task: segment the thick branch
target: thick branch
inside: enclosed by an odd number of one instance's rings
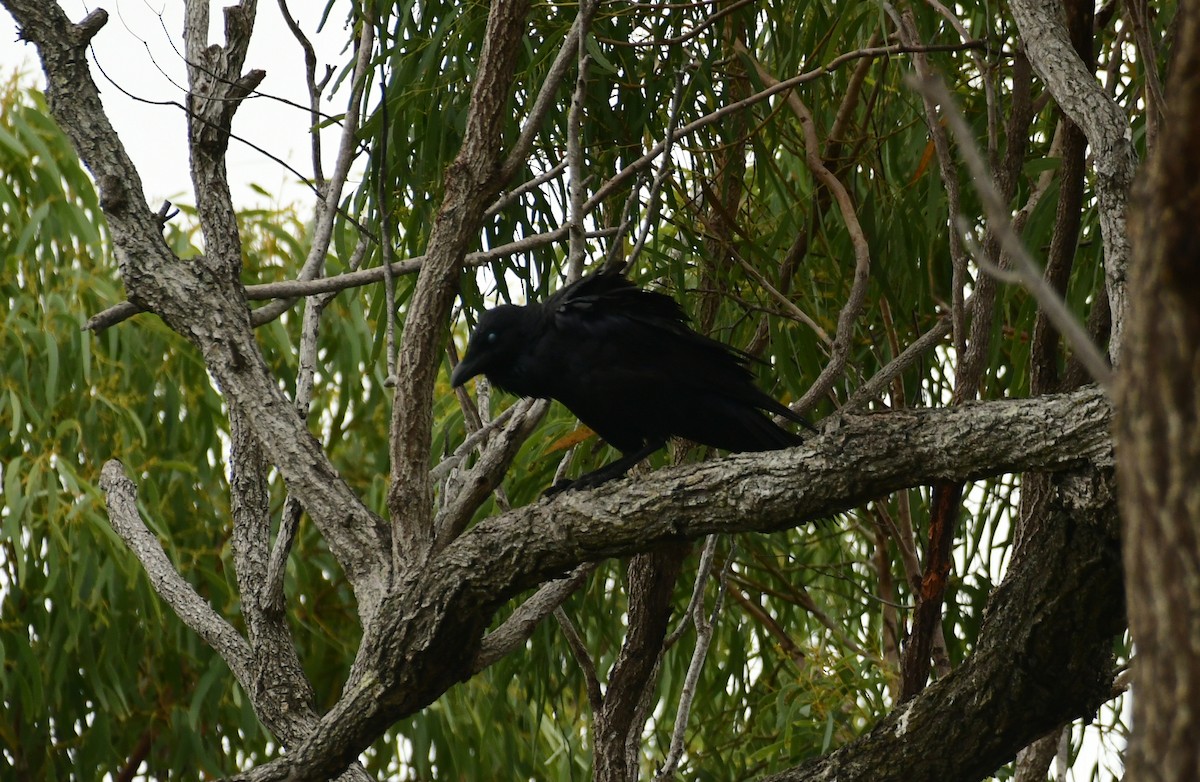
[[[477,237],[483,211],[504,182],[499,179],[503,128],[508,119],[512,82],[525,28],[528,0],[498,0],[489,8],[488,23],[476,73],[462,147],[446,173],[445,195],[430,235],[427,256],[410,301],[401,344],[391,427],[392,483],[387,500],[393,523],[392,560],[394,565],[423,558],[433,545],[432,493],[428,468],[431,437],[433,386],[441,360],[442,348],[460,267],[469,245]]]
[[[97,181],[123,280],[132,303],[154,312],[198,348],[229,403],[242,409],[271,460],[314,520],[348,576],[358,598],[360,614],[371,615],[387,578],[387,531],[341,479],[272,376],[253,336],[241,284],[231,267],[240,265],[240,247],[224,249],[219,258],[180,262],[164,243],[158,221],[142,199],[140,178],[105,115],[83,51],[88,37],[71,23],[56,4],[34,0],[4,0],[22,28],[22,34],[37,45],[49,83],[51,112]],[[250,17],[240,16],[252,3],[229,10],[227,36],[238,41],[249,32]],[[229,239],[218,214],[211,243]]]
[[[1163,129],[1141,187],[1131,223],[1136,254],[1131,276],[1127,358],[1118,369],[1119,472],[1121,480],[1125,571],[1130,603],[1130,629],[1138,651],[1133,663],[1133,730],[1129,744],[1127,778],[1147,782],[1180,782],[1200,777],[1200,715],[1195,707],[1200,696],[1200,519],[1200,399],[1196,379],[1200,368],[1200,248],[1195,227],[1200,217],[1200,185],[1195,174],[1200,157],[1193,133],[1200,116],[1200,5],[1181,2],[1178,44],[1170,74]]]
[[[870,732],[833,752],[768,778],[762,782],[906,782],[913,780],[973,780],[985,778],[1039,736],[1073,719],[1090,716],[1112,695],[1112,640],[1125,626],[1113,471],[1087,469],[1054,477],[1051,496],[1036,527],[1026,559],[1014,563],[1009,576],[990,598],[978,646],[964,664],[880,721]]]
[[[270,495],[267,478],[270,467],[244,416],[235,408],[230,413],[230,483],[233,520],[232,544],[236,576],[251,654],[251,664],[254,676],[249,693],[259,719],[288,746],[306,735],[316,721],[312,688],[303,671],[286,617],[281,612],[273,611],[264,599],[270,554]]]

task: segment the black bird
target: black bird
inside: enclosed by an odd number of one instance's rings
[[[595,273],[566,286],[539,304],[498,306],[483,313],[463,357],[450,376],[453,388],[482,373],[497,387],[520,396],[556,399],[603,439],[622,452],[622,458],[573,482],[556,484],[548,493],[556,493],[570,485],[579,488],[594,486],[621,475],[674,436],[730,451],[757,451],[781,449],[798,444],[802,438],[776,425],[765,413],[777,414],[813,429],[807,421],[757,388],[747,367],[748,356],[691,330],[681,306],[664,294],[640,289],[617,273]]]

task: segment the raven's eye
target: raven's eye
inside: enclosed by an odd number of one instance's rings
[[[489,344],[493,344],[498,340],[498,335],[496,331],[491,331],[485,334],[485,341]]]

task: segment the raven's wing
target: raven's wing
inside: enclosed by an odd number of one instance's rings
[[[645,359],[677,366],[680,378],[704,379],[712,389],[811,428],[808,421],[756,387],[748,365],[754,359],[742,351],[697,333],[688,326],[689,318],[676,301],[665,294],[639,288],[619,274],[602,272],[585,277],[561,290],[545,302],[547,311],[559,329],[571,331],[586,330],[593,338],[602,336],[620,344],[630,341],[631,355],[648,354]]]
[[[690,331],[686,325],[688,318],[676,301],[670,297],[657,292],[639,288],[617,272],[599,272],[585,277],[561,289],[546,300],[543,306],[548,314],[561,326],[569,327],[578,321],[599,320],[612,315],[646,323],[671,331],[679,330]]]
[[[676,435],[728,450],[761,450],[795,445],[800,439],[773,424],[760,410],[800,418],[755,386],[744,355],[687,327],[687,317],[676,302],[663,294],[640,289],[615,273],[588,276],[555,294],[543,304],[549,335],[540,346],[547,351],[545,359],[562,367],[553,394],[597,433],[623,451],[634,450],[651,441]]]

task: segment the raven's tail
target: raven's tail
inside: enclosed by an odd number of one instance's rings
[[[687,439],[724,450],[737,452],[778,450],[795,446],[803,442],[802,437],[779,426],[760,410],[749,405],[737,403],[715,408],[710,407],[703,418],[694,419],[696,424],[680,427],[679,435]]]

